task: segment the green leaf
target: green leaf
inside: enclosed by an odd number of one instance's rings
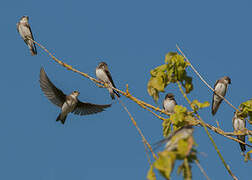
[[[170,152],[164,151],[159,153],[159,157],[153,164],[156,169],[160,171],[159,172],[167,179],[170,179],[170,176],[172,171],[174,167],[174,165],[176,158],[176,154],[174,152]]]
[[[252,137],[249,137],[248,140],[251,144],[252,142]]]
[[[154,171],[153,166],[152,164],[147,174],[147,179],[150,180],[156,180],[156,177]]]
[[[185,107],[178,105],[176,105],[174,109],[174,113],[170,115],[170,120],[174,126],[174,130],[176,130],[176,129],[181,127],[185,125],[186,121],[185,123],[185,118],[187,114],[187,109]]]
[[[187,140],[183,139],[182,139],[178,141],[178,146],[177,151],[178,149],[178,154],[179,154],[181,158],[185,158],[187,154],[188,150],[188,144]]]
[[[162,124],[163,128],[163,136],[166,137],[171,133],[171,121],[169,120],[165,120],[165,122],[164,120]]]
[[[198,100],[193,100],[191,105],[194,111],[196,111],[202,108],[204,108],[210,106],[210,103],[207,101],[203,102],[205,103],[200,103]]]
[[[166,54],[165,59],[165,63],[169,63],[172,58],[176,55],[177,55],[177,52],[170,52]]]
[[[247,101],[241,104],[240,104],[239,108],[241,112],[242,113],[237,114],[240,116],[244,118],[249,117],[251,122],[252,120],[252,99],[251,99]]]
[[[159,98],[159,93],[157,89],[153,88],[152,83],[151,85],[151,81],[149,81],[147,89],[149,95],[153,97],[153,99],[157,102]]]

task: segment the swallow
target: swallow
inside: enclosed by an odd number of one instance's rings
[[[114,83],[111,75],[108,69],[108,67],[106,63],[105,62],[101,62],[101,64],[100,62],[96,68],[96,76],[100,81],[104,81],[103,82],[108,84],[110,86],[107,88],[109,92],[112,99],[115,99],[115,94],[119,99],[120,95],[117,91],[116,91],[111,88],[111,87],[116,88],[115,84]]]
[[[79,101],[77,97],[80,93],[77,91],[73,91],[70,95],[66,95],[52,83],[46,74],[43,68],[41,68],[40,73],[40,86],[43,92],[48,99],[55,105],[61,108],[61,111],[59,115],[56,120],[57,121],[61,121],[62,124],[64,124],[68,114],[73,113],[77,115],[87,115],[97,113],[104,111],[104,109],[110,107],[111,105],[112,104],[101,105],[93,104]]]
[[[37,52],[36,47],[34,42],[32,41],[33,40],[34,40],[32,32],[28,21],[29,21],[29,17],[27,16],[23,16],[17,24],[17,29],[19,33],[23,39],[24,41],[28,46],[30,50],[32,56],[37,54]],[[31,41],[30,39],[32,39]]]
[[[236,115],[236,112],[233,118],[232,117],[232,122],[234,131],[239,131],[240,129],[240,131],[246,128],[246,123],[245,119],[241,118]],[[238,138],[237,139],[245,143],[245,135],[240,135],[236,137]],[[245,152],[246,150],[246,146],[244,144],[240,143],[239,144],[242,152]]]
[[[178,142],[183,139],[187,139],[192,136],[194,130],[193,126],[189,125],[186,125],[181,128],[174,131],[166,138],[162,140],[155,144],[156,147],[166,143],[165,148],[165,150],[169,151],[173,151],[173,150],[177,149],[178,145]]]
[[[224,97],[226,93],[228,85],[229,84],[231,84],[231,79],[227,76],[222,77],[221,79],[217,80],[214,86],[214,92],[212,100],[212,115],[215,115],[223,99],[219,96],[216,94],[218,94]]]
[[[172,93],[168,93],[165,97],[164,101],[163,102],[163,108],[166,112],[170,113],[174,113],[174,108],[177,104],[173,94]]]

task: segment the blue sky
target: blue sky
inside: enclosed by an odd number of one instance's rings
[[[147,92],[147,83],[150,77],[149,71],[156,66],[163,64],[165,54],[171,51],[175,51],[175,44],[179,45],[191,60],[194,65],[210,84],[214,84],[215,80],[225,75],[231,77],[232,83],[226,96],[236,106],[251,98],[251,46],[252,38],[251,11],[252,3],[248,1],[188,1],[184,0],[176,1],[167,0],[151,1],[118,1],[114,0],[100,1],[95,0],[83,1],[29,1],[25,0],[21,1],[2,1],[0,7],[2,39],[0,43],[1,49],[1,69],[0,74],[2,86],[0,133],[1,146],[0,151],[0,179],[54,180],[111,179],[145,179],[149,167],[145,151],[141,139],[126,113],[118,102],[114,101],[111,108],[101,114],[79,117],[70,114],[64,126],[55,121],[60,110],[49,102],[40,89],[38,80],[40,67],[43,66],[48,75],[54,83],[66,93],[76,90],[80,90],[79,100],[102,104],[112,102],[107,91],[94,85],[91,81],[71,72],[52,62],[44,52],[38,48],[38,56],[34,57],[30,56],[29,51],[16,31],[16,24],[21,16],[28,15],[35,39],[46,47],[60,59],[80,70],[94,76],[95,68],[100,61],[106,61],[111,71],[114,81],[118,88],[124,90],[126,84],[129,84],[130,92],[137,97],[149,103],[155,104]],[[211,179],[231,179],[202,128],[196,128],[194,135],[199,153],[198,157],[202,165]],[[219,148],[234,174],[241,179],[247,179],[251,170],[251,162],[244,163],[237,143],[212,133]],[[162,138],[161,121],[139,107],[134,103],[123,97],[121,98],[133,115],[147,139],[152,144]],[[231,121],[233,114],[233,109],[223,102],[214,118],[210,113],[210,107],[200,112],[205,122],[216,125],[215,120],[219,120],[221,128],[227,131],[232,131]],[[211,102],[212,94],[190,69],[189,74],[193,76],[194,91],[188,96],[192,99]],[[176,87],[170,85],[165,91],[174,93],[178,103],[188,106]],[[204,178],[197,167],[193,165],[193,174],[195,180]],[[176,177],[175,170],[172,177]],[[165,94],[160,94],[162,99]]]

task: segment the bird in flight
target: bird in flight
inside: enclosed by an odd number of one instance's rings
[[[70,95],[66,95],[52,83],[46,74],[43,68],[41,68],[40,73],[40,86],[43,92],[48,99],[55,105],[61,108],[61,111],[56,120],[57,121],[61,121],[62,124],[64,124],[68,114],[73,113],[77,115],[86,115],[98,113],[104,111],[104,109],[109,107],[112,105],[110,104],[101,105],[84,102],[79,101],[77,97],[80,93],[77,91],[73,91]]]

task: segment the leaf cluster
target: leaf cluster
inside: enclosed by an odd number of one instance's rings
[[[150,96],[152,96],[155,101],[157,102],[159,98],[159,92],[163,92],[167,85],[171,83],[176,83],[177,81],[181,82],[183,86],[185,89],[186,93],[190,93],[193,90],[192,77],[188,76],[186,70],[186,69],[189,64],[184,60],[183,56],[182,56],[175,52],[169,52],[165,57],[165,64],[161,65],[150,71],[151,77],[148,83],[147,89]]]

